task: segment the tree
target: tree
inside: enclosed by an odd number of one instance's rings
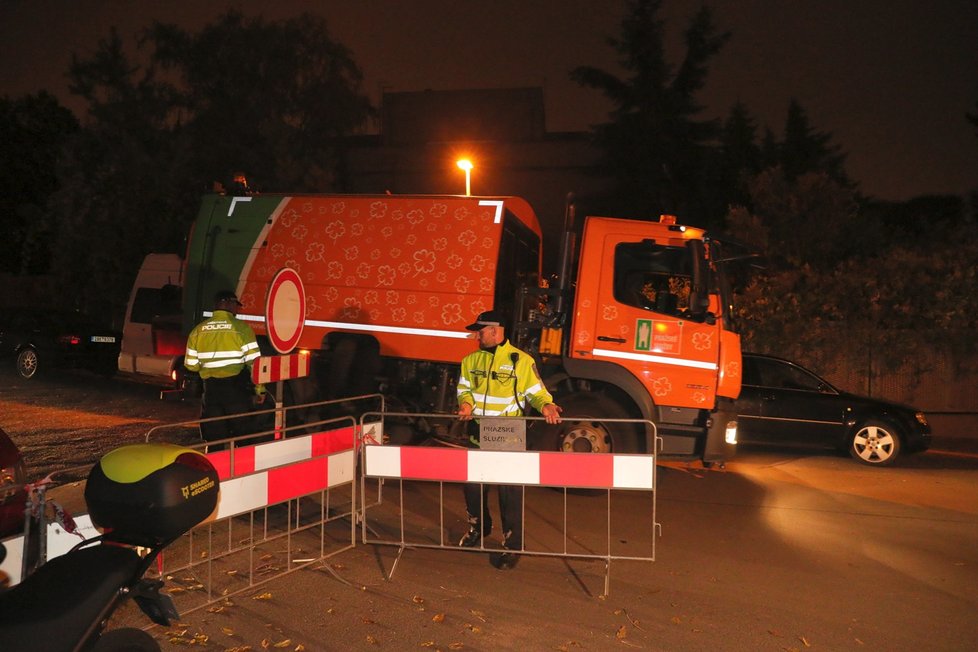
[[[737,102],[731,109],[723,125],[720,136],[719,186],[727,204],[747,205],[749,201],[749,181],[762,170],[762,151],[757,142],[757,124],[743,103]]]
[[[266,190],[323,191],[343,189],[337,172],[342,162],[341,137],[357,130],[373,113],[368,101],[360,92],[361,75],[348,50],[331,39],[323,19],[308,16],[277,22],[249,19],[231,11],[193,35],[172,25],[155,23],[141,34],[139,64],[125,52],[118,34],[112,31],[89,59],[74,58],[69,73],[72,91],[87,101],[87,118],[82,131],[72,143],[60,190],[53,203],[59,233],[56,271],[67,294],[86,307],[111,315],[123,306],[141,258],[152,251],[180,253],[201,194],[241,169]]]
[[[821,172],[826,174],[835,181],[843,185],[852,185],[844,170],[845,155],[838,146],[832,143],[832,135],[827,132],[819,132],[813,128],[806,112],[796,100],[792,99],[789,104],[784,131],[784,138],[778,153],[778,162],[782,168],[787,179],[793,180],[807,173]]]
[[[238,169],[244,170],[266,190],[323,192],[332,189],[344,190],[338,169],[342,162],[342,139],[362,128],[374,112],[361,90],[362,74],[347,48],[331,39],[324,19],[309,14],[279,22],[267,22],[260,18],[247,19],[233,10],[193,35],[174,26],[156,23],[144,37],[155,45],[154,60],[165,72],[177,77],[172,93],[186,116],[189,142],[199,146],[194,155],[196,173],[203,179],[220,179]]]
[[[701,192],[707,184],[702,171],[712,168],[712,157],[719,126],[717,120],[697,120],[702,108],[694,99],[705,83],[710,59],[718,53],[729,38],[729,33],[717,33],[710,10],[704,7],[695,13],[685,33],[686,54],[675,73],[666,60],[664,50],[664,23],[658,18],[661,0],[634,0],[628,4],[620,38],[609,38],[607,43],[619,53],[621,66],[629,75],[624,79],[591,66],[581,66],[571,71],[571,78],[580,84],[601,91],[614,105],[609,122],[595,127],[595,138],[604,151],[604,168],[616,181],[621,205],[616,210],[642,215],[675,212],[702,222],[704,215],[693,215],[702,207]]]
[[[44,216],[47,198],[58,187],[57,170],[65,143],[79,127],[77,119],[50,94],[42,92],[14,100],[0,98],[0,172],[0,232],[4,233],[0,245],[0,271],[15,273],[42,273],[48,270],[50,236]]]

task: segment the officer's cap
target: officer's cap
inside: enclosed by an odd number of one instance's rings
[[[478,331],[487,326],[504,326],[504,322],[505,318],[501,312],[494,310],[490,310],[482,313],[478,316],[476,322],[465,327],[467,331]]]

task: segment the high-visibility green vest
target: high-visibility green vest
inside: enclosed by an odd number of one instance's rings
[[[198,324],[191,332],[188,338],[184,364],[187,369],[199,373],[201,378],[226,378],[236,376],[246,367],[250,370],[254,361],[261,355],[254,333],[248,325],[226,310],[215,310],[213,316]],[[262,387],[257,385],[256,390],[262,392]]]
[[[459,406],[465,403],[472,404],[474,416],[518,416],[523,414],[523,408],[527,403],[539,411],[554,400],[540,378],[533,357],[514,346],[507,339],[492,351],[478,350],[468,355],[462,360],[460,376],[457,387],[457,395]],[[517,356],[515,364],[512,357],[515,352]]]

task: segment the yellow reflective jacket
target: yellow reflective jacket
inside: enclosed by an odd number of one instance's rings
[[[532,357],[514,346],[507,340],[496,347],[494,352],[478,350],[466,356],[461,363],[461,371],[457,387],[458,406],[467,403],[473,405],[473,416],[518,416],[524,414],[523,408],[528,403],[539,412],[547,404],[553,402],[553,398],[541,380]]]
[[[184,364],[187,369],[198,373],[203,378],[226,378],[236,376],[246,368],[250,371],[255,360],[261,355],[254,333],[246,323],[238,319],[229,311],[215,310],[213,316],[198,324],[191,332],[188,338]],[[256,393],[265,393],[262,385],[256,385]]]

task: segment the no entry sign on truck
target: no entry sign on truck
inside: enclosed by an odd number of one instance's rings
[[[277,352],[284,354],[293,350],[297,344],[303,331],[306,302],[304,288],[299,274],[291,268],[284,268],[277,272],[270,285],[266,299],[265,318],[269,341]]]

